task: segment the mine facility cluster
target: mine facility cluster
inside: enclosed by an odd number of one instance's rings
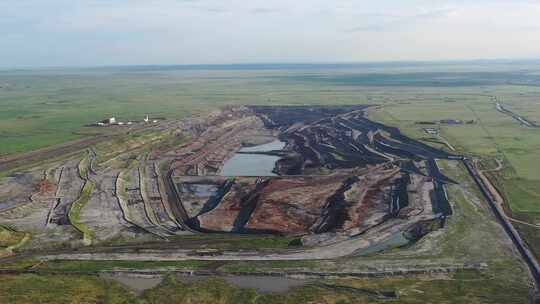
[[[117,120],[117,118],[113,116],[113,117],[108,118],[100,121],[93,124],[93,126],[105,127],[112,126],[125,126],[123,125],[129,126],[134,124],[135,123],[130,120],[126,122]],[[148,115],[146,115],[144,119],[141,121],[134,122],[136,123],[147,123],[145,124],[152,123],[156,123],[160,120],[163,120],[161,119],[150,119]]]

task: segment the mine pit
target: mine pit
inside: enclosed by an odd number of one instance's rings
[[[366,105],[345,106],[254,106],[225,108],[203,119],[188,119],[175,123],[169,120],[164,128],[187,139],[180,144],[165,147],[158,144],[145,152],[120,154],[116,160],[93,164],[96,154],[90,149],[84,159],[69,159],[46,169],[48,179],[43,179],[43,169],[32,173],[35,187],[25,192],[34,201],[4,212],[6,223],[22,229],[28,228],[59,232],[46,234],[48,238],[84,237],[85,244],[96,244],[116,239],[170,240],[177,236],[199,234],[244,234],[286,236],[294,239],[305,251],[272,256],[273,259],[331,258],[346,255],[361,255],[410,244],[444,225],[444,218],[453,214],[446,196],[445,184],[454,183],[438,170],[437,159],[456,159],[460,157],[404,136],[397,129],[369,120],[365,114]],[[17,178],[5,180],[6,186],[17,188]],[[236,258],[235,254],[227,253],[219,258]],[[88,182],[95,186],[85,193]],[[176,253],[189,258],[189,253]],[[77,233],[60,234],[69,230]],[[125,166],[114,165],[125,161]]]
[[[403,227],[385,236],[384,241],[372,243],[363,254],[389,247],[404,245],[427,234],[429,229],[436,229],[436,225],[420,225],[420,221],[443,222],[444,217],[451,214],[451,208],[445,196],[444,184],[452,182],[438,171],[435,159],[447,159],[455,156],[406,137],[396,129],[368,120],[364,114],[365,105],[353,106],[254,106],[235,111],[232,119],[220,119],[220,124],[228,127],[213,126],[190,144],[184,145],[177,160],[171,167],[171,178],[177,202],[186,210],[187,224],[191,229],[204,233],[222,233],[269,234],[302,236],[307,243],[320,242],[327,244],[340,240],[363,236],[367,238],[381,225],[391,227],[393,222],[400,221]],[[276,137],[266,137],[266,142],[248,146],[242,144],[257,136],[263,137],[269,133]],[[191,151],[187,157],[179,157],[187,151]]]

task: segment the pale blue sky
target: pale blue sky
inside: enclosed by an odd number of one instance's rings
[[[540,1],[504,0],[381,0],[375,1],[329,0],[229,0],[1,0],[0,5],[0,67],[65,66],[148,64],[268,63],[277,62],[348,62],[414,60],[444,60],[540,57]]]

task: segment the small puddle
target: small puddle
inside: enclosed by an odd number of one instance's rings
[[[277,156],[261,154],[252,154],[236,153],[234,156],[225,162],[220,175],[225,176],[275,176],[276,174],[272,172],[275,166],[276,161],[277,161],[281,158]],[[267,152],[277,150],[281,150],[285,147],[285,143],[278,140],[273,142],[261,145],[250,147],[244,147],[238,152]]]
[[[155,287],[162,282],[163,278],[162,276],[148,276],[136,275],[136,276],[128,274],[113,274],[105,273],[100,275],[101,278],[108,280],[112,280],[117,282],[124,286],[134,290],[138,293],[142,293],[145,289],[151,289]]]
[[[270,276],[215,276],[213,277],[225,280],[226,282],[239,288],[254,289],[262,293],[283,293],[288,291],[293,288],[303,286],[310,282],[308,280],[294,279],[284,277]],[[100,275],[101,278],[115,281],[126,287],[132,289],[138,293],[141,293],[145,290],[156,287],[163,280],[163,276],[150,275],[146,276],[141,275],[121,274],[111,274],[105,273]],[[184,276],[180,275],[176,277],[183,282],[191,282],[213,278],[210,276]]]
[[[303,286],[309,283],[309,280],[294,279],[276,276],[254,276],[237,275],[233,276],[213,276],[213,278],[219,278],[225,280],[226,282],[239,288],[252,289],[262,293],[283,293],[288,291],[293,288]],[[179,276],[178,278],[186,282],[190,282],[212,278],[205,276]]]

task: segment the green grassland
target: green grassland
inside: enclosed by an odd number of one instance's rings
[[[0,278],[0,303],[7,303],[91,303],[134,303],[135,296],[116,283],[102,280],[94,276],[72,276],[66,275],[58,276],[24,275],[2,275]]]
[[[20,242],[24,237],[24,233],[15,231],[9,227],[1,226],[0,224],[0,249],[2,249],[7,247],[12,246]]]
[[[101,279],[95,276],[49,275],[8,275],[0,276],[0,301],[4,303],[58,303],[58,299],[64,299],[66,303],[138,303],[142,304],[159,303],[221,303],[225,304],[256,303],[341,303],[459,303],[527,303],[527,290],[521,286],[498,280],[487,275],[482,276],[469,272],[459,272],[455,274],[440,276],[419,276],[361,279],[339,279],[328,281],[326,287],[313,283],[282,293],[260,293],[255,290],[236,287],[219,278],[184,281],[171,275],[166,277],[159,285],[138,295],[117,283]],[[365,290],[397,291],[400,296],[397,300],[379,299],[363,292]],[[346,291],[332,288],[332,286],[353,287]]]
[[[217,107],[232,104],[241,104],[274,102],[303,104],[331,99],[337,102],[354,103],[358,96],[356,92],[332,90],[328,91],[312,90],[314,86],[274,80],[271,73],[263,71],[194,71],[172,72],[164,71],[137,73],[80,71],[48,72],[0,73],[0,83],[4,84],[0,90],[0,154],[22,152],[60,143],[81,137],[86,133],[103,132],[99,129],[83,127],[99,120],[113,116],[124,121],[130,120],[139,121],[147,114],[156,117],[179,118],[211,111]]]
[[[494,299],[508,303],[522,303],[524,298],[515,295],[526,291],[518,288],[510,293],[503,293],[494,286],[477,288],[483,281],[464,273],[451,276],[445,279],[425,277],[401,277],[377,279],[334,280],[330,284],[375,290],[397,290],[401,292],[398,300],[382,300],[356,292],[346,292],[323,288],[316,284],[309,285],[295,289],[285,294],[260,294],[253,290],[236,288],[218,279],[203,280],[192,283],[186,283],[169,276],[164,282],[153,289],[144,292],[143,296],[151,303],[160,303],[172,298],[173,303],[377,303],[381,302],[400,303],[424,303],[428,302],[447,303],[488,303]],[[467,281],[472,278],[479,284],[472,288],[473,284]],[[490,294],[490,297],[482,298],[484,294]]]
[[[449,107],[448,113],[440,113],[443,117],[460,112],[459,104],[452,110],[454,100],[459,102],[476,101],[496,89],[503,100],[512,100],[517,93],[517,112],[527,105],[534,105],[538,97],[534,85],[540,83],[540,77],[532,72],[524,76],[508,69],[517,69],[521,67],[495,66],[469,67],[449,66],[394,68],[364,68],[354,67],[338,69],[314,66],[302,69],[185,69],[156,68],[142,69],[106,69],[19,71],[0,71],[0,154],[22,152],[60,143],[98,132],[107,132],[100,128],[85,128],[86,125],[114,115],[121,120],[140,120],[147,114],[156,117],[179,118],[211,111],[220,106],[234,104],[319,104],[394,103],[411,104],[440,102]],[[506,85],[509,82],[529,84],[522,91]],[[527,111],[529,118],[540,117],[540,113]]]

